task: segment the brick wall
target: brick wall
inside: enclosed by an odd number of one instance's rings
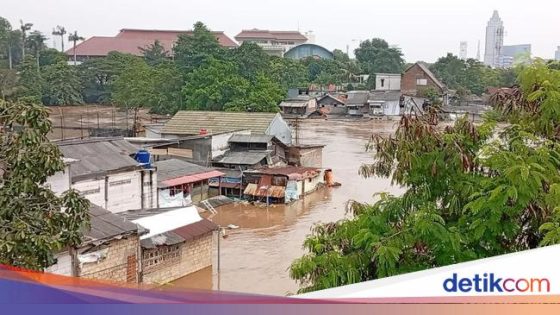
[[[200,270],[212,265],[213,243],[213,233],[211,232],[193,240],[188,241],[181,246],[180,260],[175,263],[165,264],[150,271],[144,271],[143,278],[143,283],[154,284],[163,284],[185,276],[196,271]]]
[[[440,90],[438,86],[430,78],[416,63],[402,75],[401,85],[401,89],[402,93],[406,95],[417,96],[421,91],[431,87],[435,88],[438,92]],[[417,79],[426,79],[428,85],[417,85]]]
[[[89,263],[84,263],[81,265],[79,275],[85,278],[105,280],[120,282],[137,282],[136,271],[138,267],[136,262],[139,243],[137,236],[132,236],[127,239],[115,240],[109,244],[108,249],[107,256],[103,259],[97,262]],[[131,274],[133,270],[135,272]]]

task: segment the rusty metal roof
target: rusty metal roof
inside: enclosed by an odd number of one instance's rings
[[[302,179],[315,177],[320,174],[320,169],[316,168],[308,167],[304,167],[288,166],[286,167],[271,168],[267,168],[251,171],[247,171],[246,173],[258,174],[277,175],[281,175],[286,176],[291,179],[300,180]]]
[[[139,228],[138,225],[126,219],[100,207],[94,204],[90,204],[89,212],[90,220],[90,229],[84,232],[84,238],[83,245],[94,243],[100,241],[121,237],[139,232]]]
[[[285,187],[279,186],[272,186],[260,187],[259,188],[257,184],[248,184],[244,192],[245,195],[250,195],[260,197],[268,197],[266,196],[277,198],[281,198],[285,197]]]

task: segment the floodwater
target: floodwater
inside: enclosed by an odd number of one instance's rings
[[[307,144],[317,143],[326,145],[323,152],[323,167],[332,168],[335,179],[343,186],[332,188],[323,188],[290,205],[272,205],[268,208],[242,204],[235,204],[220,208],[212,220],[222,226],[233,224],[240,228],[226,231],[228,237],[220,239],[220,271],[217,270],[217,248],[215,253],[213,266],[177,280],[169,285],[179,287],[277,295],[296,294],[299,285],[289,277],[289,267],[292,261],[305,253],[301,245],[315,223],[337,221],[346,217],[346,204],[349,199],[364,202],[374,202],[373,194],[380,192],[389,192],[397,195],[402,191],[399,187],[391,186],[389,179],[379,178],[364,179],[357,174],[361,164],[372,162],[371,153],[365,152],[365,145],[372,133],[381,133],[387,135],[393,132],[396,126],[397,121],[376,121],[306,120],[300,123],[300,143]]]

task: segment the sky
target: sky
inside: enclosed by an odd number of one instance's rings
[[[354,50],[363,39],[382,38],[401,49],[407,62],[421,61],[432,62],[449,52],[458,55],[460,41],[468,41],[468,57],[475,58],[479,39],[481,44],[481,57],[484,55],[485,27],[494,10],[498,10],[505,27],[504,45],[519,44],[532,44],[533,57],[553,58],[554,52],[560,44],[560,2],[552,0],[521,1],[517,0],[422,0],[387,0],[383,1],[367,0],[214,0],[72,0],[0,0],[0,14],[11,22],[14,28],[19,27],[19,19],[34,24],[33,28],[43,32],[49,37],[48,44],[53,45],[52,29],[57,25],[62,25],[69,31],[77,30],[80,35],[86,38],[93,36],[115,36],[121,28],[167,29],[191,29],[195,21],[202,21],[213,30],[224,31],[232,38],[243,29],[296,30],[303,32],[312,31],[316,38],[316,43],[329,49]],[[59,48],[59,38],[54,38]]]

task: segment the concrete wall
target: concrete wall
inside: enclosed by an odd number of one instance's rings
[[[70,254],[67,252],[60,252],[62,253],[55,254],[55,259],[57,259],[57,263],[45,269],[45,272],[61,275],[68,276],[72,276],[72,260]]]
[[[71,182],[70,177],[69,165],[66,165],[63,172],[58,172],[51,176],[47,178],[46,185],[49,188],[58,196],[65,192],[69,190]]]
[[[212,265],[213,241],[213,233],[211,232],[194,240],[188,241],[181,246],[180,260],[175,263],[164,265],[154,269],[152,272],[145,271],[143,275],[143,282],[150,284],[163,284],[178,279],[196,271],[200,270]],[[143,255],[145,256],[148,251],[146,250]]]
[[[323,147],[304,148],[294,147],[290,147],[288,151],[288,162],[293,165],[307,167],[311,167],[322,168],[322,153]]]
[[[108,210],[114,213],[135,209],[142,209],[142,196],[141,175],[141,171],[131,171],[118,174],[108,175],[99,179],[87,180],[76,182],[71,186],[80,192],[91,202]],[[148,201],[152,201],[146,204],[146,207],[155,207],[157,204],[155,187],[158,185],[153,185],[152,189],[146,188],[144,198]],[[149,176],[145,176],[144,180],[149,182]],[[153,182],[157,184],[157,178],[152,178]]]
[[[376,74],[375,89],[376,90],[386,91],[387,90],[400,90],[401,88],[401,75],[399,74]]]
[[[138,281],[136,273],[138,269],[137,255],[139,243],[138,236],[135,235],[128,238],[111,242],[107,248],[107,254],[105,258],[103,258],[96,262],[86,263],[81,264],[79,273],[80,277],[121,282],[126,282],[133,283]],[[84,250],[77,252],[80,254]]]
[[[292,133],[290,128],[286,121],[278,113],[271,123],[266,132],[267,135],[271,135],[275,136],[284,143],[288,144],[292,144]]]

